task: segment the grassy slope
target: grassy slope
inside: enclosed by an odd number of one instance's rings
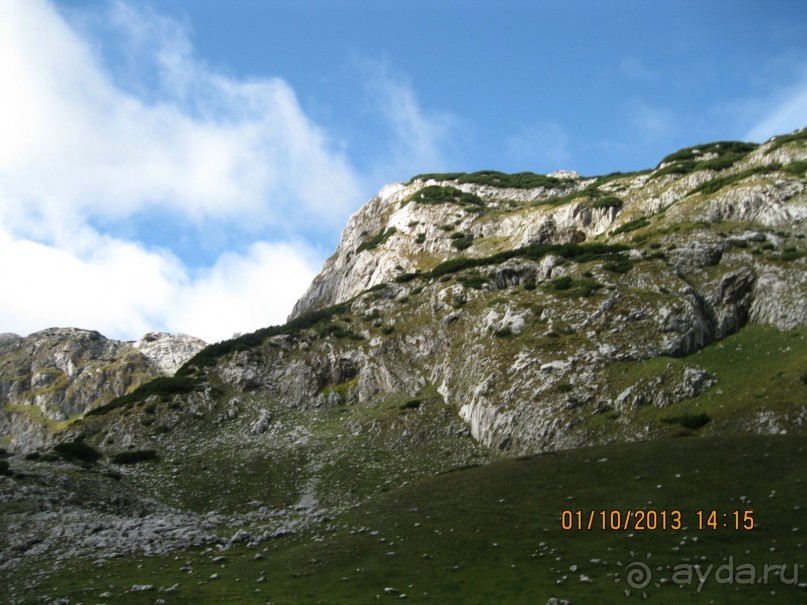
[[[677,359],[661,357],[645,361],[616,363],[608,369],[606,383],[614,394],[644,378],[655,376],[663,372],[665,366],[696,366],[707,370],[718,382],[698,396],[661,409],[654,406],[644,406],[628,417],[620,418],[615,414],[598,415],[588,419],[594,432],[600,435],[647,426],[670,436],[681,431],[681,426],[660,424],[661,420],[683,415],[705,413],[713,420],[700,431],[711,435],[725,431],[747,430],[759,424],[758,417],[768,411],[774,412],[779,418],[787,417],[793,423],[803,410],[807,394],[807,329],[803,328],[787,332],[756,324],[749,324],[740,331],[687,357]]]
[[[86,560],[70,561],[29,595],[70,596],[74,602],[100,602],[97,595],[110,590],[113,603],[153,603],[158,595],[168,603],[360,603],[397,598],[384,592],[387,586],[406,593],[410,602],[447,603],[544,603],[552,596],[570,599],[574,603],[625,603],[626,571],[632,561],[647,560],[656,568],[654,580],[670,579],[675,565],[697,561],[703,566],[722,565],[732,556],[735,564],[788,564],[786,579],[793,578],[793,564],[800,564],[799,573],[805,578],[804,537],[807,526],[805,500],[807,437],[799,436],[671,439],[553,453],[451,472],[383,494],[306,535],[274,541],[256,561],[254,550],[228,550],[225,563],[210,561],[219,552],[186,552],[176,556],[114,560],[98,568]],[[774,590],[780,602],[794,603],[803,598],[805,590],[770,577],[767,585],[732,585],[714,582],[714,576],[698,591],[697,581],[682,588],[653,582],[644,590],[653,603],[758,603]],[[687,529],[679,531],[562,531],[560,513],[565,509],[680,509]],[[753,509],[758,526],[751,531],[697,529],[696,510],[716,508],[723,512]],[[176,593],[130,593],[132,584],[172,585],[179,582]],[[14,574],[19,586],[26,574]],[[642,601],[641,590],[630,597]],[[580,582],[581,573],[592,582]]]

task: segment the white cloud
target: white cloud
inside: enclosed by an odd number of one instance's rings
[[[110,336],[133,338],[151,328],[169,300],[175,284],[183,282],[184,271],[170,256],[144,250],[134,244],[103,238],[89,230],[81,234],[94,251],[85,259],[70,252],[0,232],[0,280],[5,285],[0,291],[0,323],[5,331],[15,331],[23,334],[51,326],[72,326],[96,329]]]
[[[184,26],[117,1],[99,17],[83,15],[86,24],[112,32],[127,58],[114,66],[105,64],[100,41],[89,42],[45,0],[3,0],[0,4],[0,278],[0,331],[26,333],[52,326],[74,326],[96,329],[111,337],[132,339],[151,329],[188,332],[211,342],[283,321],[318,269],[318,255],[293,235],[306,230],[338,228],[362,195],[361,184],[349,162],[323,131],[304,114],[290,85],[279,79],[240,80],[217,73],[195,58]],[[197,225],[200,238],[211,228],[250,235],[274,223],[294,243],[244,240],[246,253],[224,253],[208,269],[191,269],[171,251],[109,236],[91,225],[124,226],[129,219],[147,216],[169,225]]]
[[[571,161],[571,155],[569,151],[569,137],[561,125],[551,121],[542,121],[524,128],[519,132],[507,138],[505,142],[507,154],[525,170],[543,172],[550,172],[560,169],[568,169]]]
[[[358,180],[346,158],[334,149],[324,132],[305,116],[291,88],[281,79],[242,81],[218,74],[193,58],[184,29],[163,18],[150,31],[144,18],[125,4],[115,4],[110,18],[139,42],[138,53],[145,38],[159,68],[160,85],[152,98],[143,99],[119,87],[90,48],[45,0],[5,0],[0,15],[0,133],[0,171],[5,219],[9,217],[10,206],[17,206],[11,216],[41,225],[42,218],[57,223],[66,216],[123,218],[149,207],[170,208],[192,218],[212,217],[269,224],[280,220],[305,223],[310,212],[327,221],[341,221],[360,192]]]
[[[800,81],[773,96],[765,101],[756,103],[758,110],[762,117],[756,119],[754,124],[745,135],[746,140],[758,141],[762,142],[775,135],[788,133],[807,126],[807,74],[805,74]]]
[[[172,308],[178,312],[168,318],[171,331],[203,335],[204,340],[211,342],[231,337],[234,332],[250,332],[260,326],[284,322],[293,305],[304,292],[319,269],[319,262],[315,253],[304,244],[257,242],[251,246],[246,255],[224,254],[216,264],[187,287],[178,292],[181,302]]]
[[[228,338],[235,332],[246,332],[271,324],[283,323],[292,306],[308,285],[318,269],[317,255],[303,243],[257,242],[243,255],[226,253],[210,268],[193,277],[169,251],[148,250],[137,244],[102,236],[86,228],[80,233],[85,253],[78,254],[0,232],[0,284],[0,331],[13,331],[24,334],[51,326],[72,326],[98,330],[107,336],[124,339],[135,339],[147,331],[155,329],[188,333],[212,342]]]

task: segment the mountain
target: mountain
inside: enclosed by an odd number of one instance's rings
[[[97,332],[72,328],[51,328],[23,337],[13,334],[0,334],[0,400],[3,404],[0,414],[0,435],[5,435],[10,446],[21,451],[30,451],[49,441],[53,434],[88,411],[133,390],[141,384],[159,376],[173,375],[177,368],[205,346],[204,341],[185,335],[171,335],[157,332],[149,333],[136,342],[124,342],[108,339]]]
[[[5,420],[8,450],[0,475],[0,569],[41,568],[51,560],[85,555],[100,560],[191,549],[209,564],[224,552],[276,549],[281,561],[318,550],[330,531],[364,535],[361,514],[379,520],[399,495],[420,511],[429,494],[472,515],[467,530],[493,510],[487,501],[469,513],[446,485],[515,475],[523,456],[572,450],[573,465],[562,480],[578,496],[585,487],[574,478],[593,461],[644,456],[659,486],[670,480],[666,452],[709,458],[710,448],[743,443],[753,452],[765,452],[767,435],[804,434],[807,421],[807,129],[757,144],[734,142],[710,143],[675,151],[650,170],[585,178],[573,172],[510,175],[494,172],[419,175],[407,183],[389,185],[351,217],[336,250],[285,323],[199,349],[187,342],[173,364],[194,353],[173,375],[153,358],[173,347],[110,342],[95,333],[50,331],[26,338],[0,337],[0,384],[6,418],[48,417],[35,434]],[[547,457],[534,470],[547,482],[553,458]],[[613,491],[636,476],[614,471]],[[717,471],[729,480],[738,470],[725,461]],[[509,482],[501,491],[510,499],[521,489]],[[387,518],[386,532],[410,535]],[[65,587],[66,576],[53,571],[54,586]],[[490,468],[456,476],[457,468]],[[741,494],[714,493],[709,497],[737,499]],[[695,507],[698,493],[691,493],[685,503]],[[17,587],[20,598],[37,588]]]

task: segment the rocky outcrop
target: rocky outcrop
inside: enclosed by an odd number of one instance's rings
[[[205,342],[198,338],[183,334],[174,335],[161,332],[149,332],[134,344],[134,348],[138,350],[158,368],[162,374],[171,376],[189,359],[206,346]]]
[[[292,316],[356,298],[351,307],[367,313],[365,290],[392,283],[377,293],[373,308],[389,325],[406,324],[405,337],[397,339],[394,350],[377,339],[351,353],[358,379],[352,392],[357,401],[422,382],[437,383],[444,398],[455,406],[475,437],[490,446],[527,452],[590,443],[593,437],[571,411],[578,408],[625,411],[646,404],[664,407],[693,396],[714,381],[696,368],[677,368],[675,376],[658,374],[650,386],[637,383],[607,395],[590,385],[606,380],[601,369],[615,362],[686,356],[755,322],[790,330],[807,325],[807,286],[804,237],[807,233],[807,183],[803,177],[807,149],[803,137],[786,146],[773,139],[727,169],[677,170],[675,159],[655,171],[604,179],[584,179],[574,174],[556,188],[506,189],[435,176],[386,187],[351,218],[336,250],[295,308]],[[601,266],[582,275],[564,259],[549,254],[537,261],[514,258],[481,266],[455,285],[430,281],[418,298],[428,295],[431,303],[415,312],[407,302],[408,321],[394,312],[398,301],[411,299],[410,274],[426,274],[440,263],[460,255],[477,259],[523,246],[588,242],[620,242],[634,249],[622,254],[637,268]],[[329,400],[315,394],[331,381],[320,357],[284,366],[294,375],[293,385],[284,391],[280,368],[273,366],[271,378],[254,365],[249,372],[250,388],[268,392],[291,405],[323,405]],[[553,353],[525,348],[511,367],[495,353],[499,345],[491,335],[507,338],[525,333],[562,338],[564,334],[586,335],[577,346]],[[558,299],[520,305],[513,291],[551,288],[553,280],[566,278],[570,283],[594,280],[598,301]],[[427,202],[423,192],[444,187],[476,197],[468,204]],[[721,156],[715,151],[697,159],[708,162]],[[240,372],[229,365],[225,380]],[[466,242],[458,254],[457,238]],[[491,377],[506,377],[504,386]],[[654,247],[641,249],[648,239]]]
[[[470,281],[463,274],[450,282],[427,279],[389,286],[358,296],[349,306],[349,326],[359,339],[321,339],[315,333],[299,338],[274,337],[260,347],[229,356],[209,372],[230,388],[256,394],[294,409],[313,409],[347,405],[366,405],[397,392],[412,397],[426,384],[436,385],[442,397],[468,425],[471,434],[486,446],[519,453],[574,447],[616,437],[592,434],[585,417],[611,410],[627,418],[641,406],[669,407],[698,395],[717,381],[699,366],[677,363],[621,386],[610,377],[608,368],[621,363],[640,363],[662,357],[683,358],[755,321],[785,330],[807,325],[803,306],[795,294],[807,290],[807,277],[801,264],[785,269],[734,247],[714,232],[701,230],[676,237],[683,250],[662,260],[649,251],[634,255],[633,267],[623,274],[606,269],[608,262],[597,261],[579,266],[551,254],[539,260],[512,259],[483,269]],[[597,289],[590,295],[552,289],[557,280],[579,283],[597,282]]]
[[[217,554],[238,543],[244,543],[253,548],[261,542],[280,536],[295,533],[308,526],[322,521],[323,512],[319,510],[292,511],[271,509],[258,502],[252,511],[238,514],[207,513],[201,514],[181,511],[144,496],[128,487],[111,470],[104,475],[79,477],[67,482],[65,476],[75,471],[72,464],[61,461],[30,461],[16,457],[12,462],[16,475],[35,474],[37,481],[29,484],[21,483],[12,478],[0,476],[0,504],[9,507],[2,522],[3,538],[0,542],[0,570],[9,570],[24,562],[30,562],[44,556],[64,558],[91,556],[99,566],[106,560],[135,553],[155,555],[192,547],[215,546]]]
[[[807,215],[807,185],[797,174],[778,172],[776,167],[805,161],[807,152],[801,144],[775,148],[774,140],[725,171],[703,170],[683,174],[643,173],[617,178],[585,179],[574,173],[562,173],[566,178],[554,187],[541,186],[529,189],[505,188],[434,177],[386,186],[349,219],[336,250],[294,308],[290,319],[306,312],[346,301],[363,291],[405,273],[428,270],[440,262],[457,256],[456,239],[459,235],[474,244],[461,251],[463,256],[478,257],[497,251],[538,244],[573,243],[600,238],[642,217],[669,226],[686,222],[731,222],[775,228],[796,228],[803,231]],[[447,188],[476,197],[476,204],[424,203],[421,192],[437,187]],[[748,173],[746,177],[704,195],[697,192],[710,182]],[[770,166],[770,172],[752,173],[761,166]]]
[[[144,382],[161,375],[168,375],[205,345],[201,340],[182,335],[175,336],[159,333],[148,334],[135,344],[109,339],[94,331],[71,328],[51,328],[27,336],[3,335],[0,343],[0,435],[8,435],[14,449],[29,450],[45,443],[63,423],[132,390]]]

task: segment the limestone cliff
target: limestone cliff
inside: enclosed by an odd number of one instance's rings
[[[656,170],[584,179],[574,172],[559,172],[532,183],[489,172],[466,175],[424,175],[409,182],[387,185],[349,219],[338,246],[292,312],[291,319],[311,310],[346,301],[364,290],[408,272],[426,271],[441,262],[458,255],[458,244],[464,256],[481,257],[500,251],[534,244],[610,240],[622,226],[633,227],[632,221],[644,218],[661,227],[696,221],[715,223],[726,221],[759,225],[771,229],[803,225],[807,212],[804,201],[805,183],[798,168],[807,156],[807,150],[802,143],[783,144],[783,136],[758,147],[749,144],[738,153],[736,144],[713,144],[672,154]]]
[[[431,388],[480,442],[499,449],[528,452],[666,434],[676,421],[646,411],[672,409],[714,387],[721,379],[700,366],[692,355],[752,324],[790,332],[807,326],[807,133],[803,131],[764,144],[718,143],[685,149],[667,156],[656,169],[587,179],[568,172],[552,175],[427,175],[386,187],[351,218],[336,251],[296,307],[288,326],[269,329],[212,347],[183,370],[184,380],[200,385],[192,395],[173,395],[178,408],[243,423],[244,433],[267,423],[260,404],[248,411],[221,398],[247,393],[285,408],[311,410],[345,405],[374,406],[391,398],[418,398]],[[756,424],[753,407],[730,411],[721,405],[721,419],[706,430],[720,431],[730,426],[767,430],[771,423]],[[121,425],[110,431],[114,443],[138,441],[136,421],[120,419]],[[779,416],[784,426],[798,427],[807,422],[805,409],[799,406]],[[171,424],[181,423],[182,414],[172,413]]]

